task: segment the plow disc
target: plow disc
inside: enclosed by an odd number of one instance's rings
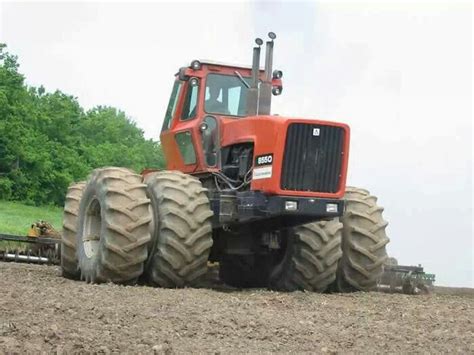
[[[59,264],[60,260],[60,245],[61,241],[60,239],[41,237],[28,237],[4,234],[0,234],[0,241],[8,242],[6,247],[2,247],[0,251],[0,260],[31,263],[48,264]],[[16,244],[16,247],[12,247],[11,244]]]

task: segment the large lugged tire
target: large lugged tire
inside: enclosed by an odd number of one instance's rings
[[[62,275],[67,278],[74,279],[80,279],[80,274],[76,252],[76,239],[77,227],[79,216],[79,207],[85,186],[85,182],[79,182],[69,186],[66,196],[64,208],[63,221],[63,229],[61,237],[62,238],[61,253],[61,261]]]
[[[342,240],[343,254],[338,267],[338,275],[336,285],[336,289],[341,292],[362,291],[370,291],[376,289],[377,284],[383,273],[383,267],[387,260],[386,246],[390,239],[386,235],[385,229],[388,223],[382,217],[383,208],[377,205],[377,198],[373,196],[366,190],[353,187],[347,187],[345,196],[346,204],[346,209],[344,215],[340,218],[343,225],[343,236]]]
[[[341,249],[341,237],[342,225],[337,218],[330,221],[323,221],[310,223],[289,229],[286,251],[282,261],[275,267],[270,276],[270,288],[283,291],[305,290],[319,292],[323,292],[333,283],[336,278],[336,273],[338,262],[342,254]]]
[[[147,266],[146,277],[151,283],[161,287],[176,288],[191,286],[199,286],[207,271],[207,264],[211,248],[213,243],[211,218],[213,214],[206,194],[206,190],[198,179],[189,175],[176,171],[163,171],[150,174],[145,177],[148,196],[152,202],[153,218],[153,236],[154,240],[153,253]]]
[[[149,226],[151,219],[150,201],[146,195],[146,186],[142,181],[142,176],[123,168],[107,167],[109,168],[96,169],[89,178],[80,203],[78,231],[76,240],[79,265],[82,280],[95,283],[106,282],[133,284],[143,274],[144,264],[148,255],[148,245],[151,240]]]

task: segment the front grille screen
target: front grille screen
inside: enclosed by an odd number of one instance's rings
[[[344,132],[343,128],[331,126],[301,123],[294,123],[289,125],[286,142],[281,180],[281,188],[284,190],[307,191],[330,193],[334,193],[338,191],[341,169],[344,139]]]

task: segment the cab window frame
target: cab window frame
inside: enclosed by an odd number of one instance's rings
[[[199,105],[200,90],[201,82],[195,86],[191,85],[189,80],[186,85],[186,90],[184,94],[182,110],[180,116],[180,121],[186,122],[195,119],[197,116]],[[194,108],[190,111],[189,111],[189,107],[193,98],[195,103]],[[186,117],[183,117],[186,112],[189,112],[190,115]],[[193,96],[193,89],[196,89],[196,93],[194,97]]]
[[[180,98],[183,85],[183,82],[177,79],[174,83],[168,103],[161,131],[164,132],[170,130],[172,126],[174,117],[176,116],[176,112]]]

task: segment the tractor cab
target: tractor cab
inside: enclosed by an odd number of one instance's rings
[[[260,212],[273,218],[286,214],[278,223],[288,225],[318,218],[336,217],[342,213],[345,188],[349,143],[349,128],[346,124],[319,120],[271,115],[271,98],[282,93],[282,71],[272,69],[275,34],[269,33],[270,38],[266,43],[265,67],[260,69],[260,52],[263,41],[257,37],[253,53],[252,67],[219,63],[202,60],[193,60],[188,67],[181,68],[176,75],[161,134],[161,141],[168,170],[177,170],[198,177],[209,192],[211,204],[215,207],[216,225],[226,224],[231,220],[261,219]],[[233,211],[227,219],[225,206],[228,201]],[[268,217],[267,223],[274,223]]]
[[[257,38],[257,46],[254,50],[254,63],[253,67],[247,66],[221,63],[205,60],[193,60],[188,67],[181,67],[176,76],[163,124],[161,135],[161,140],[167,161],[167,169],[174,169],[189,173],[210,172],[219,170],[221,165],[219,151],[222,136],[227,127],[231,126],[232,121],[256,116],[270,114],[271,95],[279,95],[282,91],[282,71],[276,70],[271,73],[271,61],[267,60],[266,70],[259,68],[260,47],[263,41]],[[274,33],[267,43],[267,56],[272,57]]]

